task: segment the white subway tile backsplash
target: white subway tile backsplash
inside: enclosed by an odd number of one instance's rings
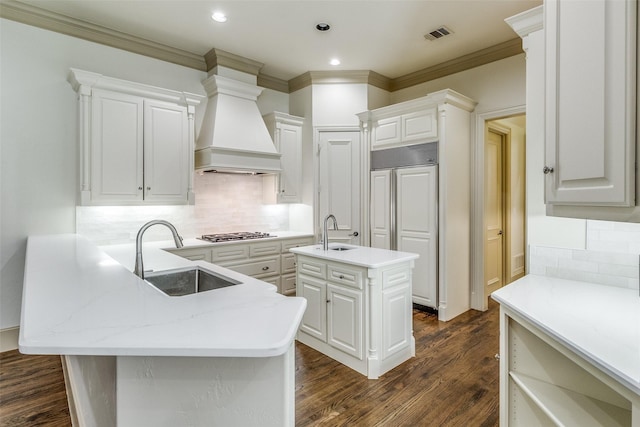
[[[195,205],[187,206],[80,206],[76,208],[76,232],[101,245],[134,242],[138,229],[145,223],[154,219],[164,219],[174,224],[183,237],[196,237],[203,234],[238,231],[254,231],[269,232],[289,229],[289,205],[262,205],[263,182],[261,176],[214,174],[194,175],[194,189],[196,196]],[[171,240],[171,235],[165,227],[151,227],[145,234],[145,241],[162,240]]]

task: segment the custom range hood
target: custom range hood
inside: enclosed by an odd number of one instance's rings
[[[257,106],[256,101],[263,89],[256,85],[220,75],[214,74],[202,82],[209,98],[195,150],[195,170],[201,172],[215,172],[261,174],[271,174],[281,172],[280,155],[277,151]]]

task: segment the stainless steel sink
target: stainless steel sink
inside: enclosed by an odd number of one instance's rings
[[[241,282],[198,267],[184,269],[147,273],[145,273],[145,280],[150,283],[163,292],[170,296],[181,296],[217,289],[240,284]]]
[[[354,249],[356,248],[341,246],[337,246],[336,247],[332,247],[328,248],[331,250],[338,251],[344,251]]]

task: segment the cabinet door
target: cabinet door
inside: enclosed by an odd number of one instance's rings
[[[301,331],[326,343],[327,309],[326,296],[327,288],[325,282],[299,274],[297,284],[297,296],[307,299],[307,307],[303,316],[300,326]]]
[[[437,108],[431,108],[425,110],[403,115],[402,116],[402,142],[422,141],[437,140],[438,136],[437,127]]]
[[[281,160],[282,170],[279,176],[278,183],[278,198],[280,203],[299,203],[301,199],[300,189],[302,173],[301,174],[302,164],[301,152],[302,136],[302,127],[286,124],[281,124],[279,130],[278,151],[281,155]]]
[[[386,249],[391,249],[391,213],[393,209],[391,205],[391,170],[371,171],[370,193],[371,191],[370,220],[370,246],[375,248]]]
[[[352,356],[362,360],[362,292],[344,288],[332,284],[328,284],[327,289],[327,321],[328,325],[327,338],[327,342],[332,346]]]
[[[187,203],[188,178],[190,171],[186,170],[188,166],[188,126],[187,111],[185,107],[151,100],[144,100],[144,194],[145,201],[169,203]]]
[[[411,283],[407,280],[404,284],[382,290],[382,335],[383,339],[382,346],[382,358],[383,360],[397,352],[402,350],[411,344],[412,330],[411,322],[412,313]],[[409,274],[405,274],[405,277],[409,278]],[[401,271],[401,273],[406,273],[406,271]]]
[[[378,148],[382,148],[388,145],[400,143],[402,139],[401,130],[401,116],[393,117],[379,120],[374,124],[373,128],[372,149]]]
[[[107,91],[94,89],[92,96],[91,141],[91,196],[92,202],[101,203],[143,201],[143,172],[142,168],[143,156],[143,99],[138,97]]]
[[[400,169],[396,171],[397,213],[397,228],[396,232],[397,250],[407,252],[419,253],[420,257],[415,262],[415,267],[413,273],[413,286],[412,295],[415,303],[436,308],[438,303],[437,292],[438,288],[437,273],[437,166]]]
[[[605,206],[632,206],[635,202],[634,195],[636,64],[636,2],[631,0],[553,1],[545,2],[546,61],[545,142],[546,204]]]

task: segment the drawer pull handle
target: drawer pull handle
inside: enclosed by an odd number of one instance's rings
[[[266,266],[262,268],[263,271],[267,271],[269,268],[270,267]]]
[[[340,280],[341,279],[344,279],[344,275],[339,275]]]

